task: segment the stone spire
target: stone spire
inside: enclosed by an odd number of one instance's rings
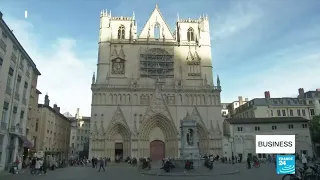
[[[92,84],[95,84],[95,72],[93,72],[92,80]]]
[[[221,87],[220,83],[220,79],[218,74],[217,77],[217,86],[220,87]]]

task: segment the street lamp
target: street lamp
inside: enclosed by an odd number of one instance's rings
[[[232,155],[231,160],[232,158],[232,164],[234,164],[234,157],[233,148],[234,138],[233,137],[229,137],[229,141],[231,145],[231,151]]]

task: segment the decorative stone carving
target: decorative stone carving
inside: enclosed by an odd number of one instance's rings
[[[125,59],[125,54],[123,49],[123,45],[121,45],[120,51],[118,56],[122,59]]]
[[[203,125],[205,128],[205,125],[201,117],[199,112],[195,106],[191,114],[191,118],[201,125]]]
[[[161,91],[159,86],[158,85],[150,100],[150,102],[149,107],[148,107],[144,116],[143,121],[147,120],[149,118],[153,115],[158,113],[162,114],[167,117],[170,121],[172,121],[172,117],[170,112],[164,99]]]
[[[140,104],[143,105],[148,105],[149,103],[149,96],[147,95],[141,95],[140,98]]]
[[[123,125],[127,127],[128,127],[128,125],[126,121],[122,111],[120,107],[118,106],[117,110],[116,110],[110,123],[111,124],[121,123]]]
[[[175,103],[175,96],[171,95],[172,96],[167,96],[167,101],[168,105],[174,105]]]
[[[118,57],[118,53],[116,48],[118,47],[115,45],[114,46],[111,56],[111,60],[117,58]]]
[[[124,74],[125,72],[125,61],[122,59],[118,58],[113,60],[112,61],[112,74]]]

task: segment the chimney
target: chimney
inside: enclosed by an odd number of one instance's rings
[[[270,92],[269,91],[265,91],[264,94],[265,94],[265,98],[270,98]]]
[[[248,102],[250,100],[247,98],[245,98],[245,102]]]
[[[58,112],[60,113],[60,107],[57,107]]]
[[[242,105],[243,103],[243,97],[242,96],[238,96],[239,105]]]
[[[3,15],[1,11],[0,12],[0,21],[2,19]]]
[[[44,104],[48,106],[49,106],[50,102],[48,94],[46,94],[45,97]]]
[[[298,90],[299,96],[298,94],[298,98],[304,98],[304,89],[303,88],[299,88]]]
[[[53,108],[56,112],[58,108],[57,104],[56,103],[55,105],[54,103]]]
[[[320,88],[317,88],[316,91],[319,92],[320,92]]]

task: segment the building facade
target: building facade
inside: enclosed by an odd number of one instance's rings
[[[33,78],[32,82],[32,86],[30,90],[29,107],[28,106],[29,110],[27,121],[26,130],[26,136],[28,140],[32,143],[32,148],[28,151],[35,152],[37,144],[38,135],[37,133],[39,130],[40,113],[38,109],[38,103],[39,95],[42,94],[39,90],[35,88],[37,84],[37,80]],[[25,156],[27,155],[25,154],[24,154]]]
[[[31,89],[36,89],[36,85],[32,84],[34,79],[36,81],[40,73],[32,60],[14,35],[11,29],[7,25],[3,19],[2,13],[0,11],[0,113],[1,117],[0,140],[0,171],[6,168],[16,160],[22,161],[24,147],[32,145],[26,138],[26,127],[28,122],[29,104]]]
[[[277,117],[303,117],[307,119],[311,119],[313,115],[311,115],[314,110],[314,105],[307,102],[302,98],[292,98],[288,97],[280,98],[270,98],[270,92],[266,90],[265,94],[265,98],[255,98],[251,100],[245,104],[235,109],[235,113],[233,114],[233,118],[254,118]]]
[[[88,158],[89,152],[89,148],[90,128],[90,117],[80,116],[79,113],[79,109],[78,107],[76,116],[72,118],[71,134],[70,139],[70,146],[71,156],[69,157],[76,158]]]
[[[320,89],[315,89],[317,90],[313,91],[304,92],[304,89],[300,87],[298,91],[299,93],[298,97],[300,98],[304,98],[306,102],[305,103],[311,106],[313,106],[315,107],[310,109],[310,114],[311,116],[320,115]]]
[[[60,113],[60,108],[55,103],[52,108],[50,105],[49,95],[45,95],[45,99],[44,104],[39,104],[38,107],[40,115],[39,122],[39,126],[38,137],[36,145],[36,152],[42,152],[46,155],[51,155],[57,160],[62,159],[68,159],[69,152],[70,136],[70,131],[71,121]]]
[[[296,146],[296,153],[301,155],[303,151],[306,151],[308,156],[313,156],[313,150],[311,138],[308,124],[310,120],[300,117],[269,117],[267,118],[252,118],[230,119],[225,119],[223,126],[224,131],[224,136],[230,137],[233,139],[232,143],[225,143],[224,146],[224,156],[229,158],[233,155],[238,157],[242,157],[244,162],[248,156],[255,156],[266,159],[268,154],[256,154],[255,146],[255,139],[256,135],[295,135],[296,137],[295,148]]]
[[[226,108],[228,111],[227,117],[233,117],[234,114],[236,114],[236,110],[238,107],[243,105],[249,101],[248,97],[247,99],[246,97],[244,100],[242,96],[239,96],[237,101],[233,101],[233,102],[228,104]]]
[[[91,131],[89,157],[109,157],[113,159],[116,155],[136,157],[150,157],[154,159],[161,157],[178,157],[180,145],[180,122],[188,112],[198,121],[199,146],[201,154],[222,154],[222,132],[220,128],[222,123],[220,95],[221,89],[219,77],[216,84],[213,83],[211,49],[209,25],[209,20],[207,16],[196,19],[177,19],[175,31],[172,33],[160,12],[158,6],[156,6],[141,32],[137,35],[137,25],[134,13],[131,17],[115,17],[106,11],[102,11],[100,17],[100,32],[98,64],[96,77],[93,76],[91,89],[92,89]]]

